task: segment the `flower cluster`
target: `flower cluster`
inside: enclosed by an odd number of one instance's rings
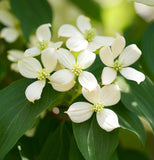
[[[36,79],[37,80],[28,86],[25,92],[26,98],[31,102],[40,99],[42,91],[47,81],[52,85],[53,89],[62,92],[70,90],[75,84],[77,80],[82,87],[82,94],[88,102],[77,102],[72,104],[66,112],[72,121],[76,123],[84,122],[90,118],[95,111],[96,113],[97,120],[100,127],[107,131],[111,131],[120,126],[119,124],[117,115],[110,109],[106,108],[106,107],[114,105],[118,103],[121,97],[120,90],[117,84],[115,84],[117,73],[118,72],[127,79],[135,81],[139,84],[140,82],[144,81],[145,77],[144,74],[128,66],[129,66],[138,60],[141,55],[141,52],[136,45],[130,45],[125,48],[125,39],[121,35],[117,34],[116,38],[96,35],[96,30],[91,27],[89,18],[82,15],[77,18],[77,28],[69,24],[65,24],[61,26],[58,32],[58,37],[68,37],[66,44],[67,49],[65,48],[61,48],[62,42],[53,43],[51,40],[50,24],[44,24],[38,27],[36,34],[38,41],[36,46],[26,50],[23,56],[19,58],[20,57],[13,58],[13,54],[18,55],[13,52],[8,58],[14,62],[18,61],[17,67],[19,71],[24,77]],[[102,87],[98,83],[94,75],[85,70],[92,65],[96,57],[95,51],[99,49],[100,50],[99,54],[101,61],[107,66],[103,69],[101,77],[102,81],[101,83]],[[57,63],[62,65],[61,69],[56,70]],[[78,53],[78,56],[74,56],[73,52]]]

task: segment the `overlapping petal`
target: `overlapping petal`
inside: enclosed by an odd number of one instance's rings
[[[66,113],[67,113],[72,121],[76,123],[80,123],[85,121],[89,119],[92,115],[93,113],[92,109],[92,105],[90,103],[84,102],[78,102],[74,103],[71,105]]]
[[[25,53],[24,54],[25,57],[33,56],[31,57],[36,56],[40,55],[41,52],[40,49],[39,49],[36,47],[31,47],[33,48],[26,49]]]
[[[118,120],[118,118],[116,114],[111,110],[109,109],[105,109],[105,108],[100,112],[101,113],[97,112],[96,117],[97,117],[97,121],[100,127],[108,132],[109,132],[115,129],[116,128],[120,127]]]
[[[63,43],[64,42],[60,41],[55,43],[53,42],[49,42],[49,46],[52,48],[56,48],[54,49],[60,48]]]
[[[7,57],[10,61],[14,62],[18,62],[17,61],[22,59],[24,54],[24,52],[20,50],[14,49],[10,50],[9,49]]]

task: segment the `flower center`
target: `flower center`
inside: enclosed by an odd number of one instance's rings
[[[88,42],[92,42],[92,41],[96,34],[96,32],[94,28],[87,30],[86,29],[84,33],[84,37]]]
[[[92,108],[93,111],[97,112],[101,112],[103,110],[104,104],[102,103],[95,103]]]
[[[75,63],[73,67],[72,66],[71,71],[77,76],[78,76],[82,73],[82,69],[83,69],[82,65]]]
[[[45,49],[49,47],[49,42],[47,41],[43,41],[45,40],[41,41],[43,42],[39,41],[37,43],[38,48],[42,51]]]
[[[46,80],[44,79],[49,78],[50,74],[44,69],[40,70],[42,71],[38,71],[39,76],[38,77],[39,80]]]
[[[113,67],[116,71],[120,71],[122,69],[123,63],[120,63],[119,60],[116,60],[114,63],[114,67]]]

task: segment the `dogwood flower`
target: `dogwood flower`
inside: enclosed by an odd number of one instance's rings
[[[58,32],[58,35],[64,37],[68,37],[70,38],[66,41],[66,45],[70,50],[78,52],[79,51],[86,49],[92,52],[97,50],[98,49],[102,46],[109,45],[111,45],[114,39],[113,37],[97,36],[96,37],[96,32],[94,28],[92,28],[90,23],[90,19],[82,15],[80,15],[77,19],[77,25],[80,31],[77,30],[74,26],[69,24],[65,24],[61,26]]]
[[[145,78],[144,74],[138,71],[131,67],[127,67],[129,66],[138,60],[141,55],[141,52],[138,47],[134,44],[130,45],[125,48],[125,40],[123,36],[117,35],[117,38],[116,38],[111,46],[111,48],[108,46],[103,47],[100,51],[100,57],[102,61],[108,67],[104,67],[101,78],[102,78],[102,83],[103,85],[107,85],[111,83],[115,80],[118,70],[126,79],[135,81],[139,84],[141,82],[145,80]],[[118,60],[117,58],[118,56]]]
[[[8,53],[7,58],[12,62],[13,62],[11,65],[11,70],[13,70],[17,72],[19,72],[18,65],[18,61],[23,59],[24,55],[24,51],[15,49],[11,49],[13,50],[9,50]]]
[[[117,103],[120,99],[120,91],[118,86],[114,84],[109,85],[105,86],[102,88],[100,88],[99,84],[93,91],[89,92],[87,89],[83,88],[82,91],[83,96],[91,103],[85,102],[77,102],[72,104],[66,112],[69,116],[72,121],[76,123],[80,123],[85,121],[89,119],[95,111],[96,113],[96,115],[97,121],[100,127],[105,130],[109,132],[118,127],[120,127],[117,115],[111,110],[104,107],[109,106],[111,106]]]
[[[43,50],[44,50],[49,47],[53,48],[57,48],[56,49],[60,47],[61,46],[63,42],[59,42],[55,43],[50,41],[51,39],[51,32],[50,30],[51,24],[47,23],[49,24],[44,24],[39,26],[36,31],[36,36],[38,40],[36,46],[28,49],[25,51],[25,55],[26,57],[31,56],[37,56],[41,54]]]
[[[21,33],[21,31],[19,27],[19,23],[15,16],[11,13],[10,12],[8,9],[9,8],[1,8],[0,11],[0,21],[3,25],[7,26],[3,28],[0,33],[0,37],[5,39],[7,42],[11,43],[17,40],[17,39]]]
[[[75,76],[78,76],[78,80],[81,85],[91,91],[97,86],[97,82],[93,74],[89,72],[82,70],[88,68],[94,61],[96,56],[95,54],[87,50],[82,51],[78,56],[76,62],[74,55],[70,53],[67,49],[60,48],[57,52],[57,57],[59,61],[63,66],[67,68],[68,69],[64,69],[60,71],[59,70],[59,74],[57,73],[58,74],[54,77],[53,78],[53,82],[55,77],[56,80],[58,76],[59,77],[62,73],[68,83],[69,82],[75,79]],[[66,71],[69,75],[70,76],[66,77],[65,73]]]
[[[24,59],[18,62],[18,66],[20,74],[27,78],[37,78],[38,80],[29,85],[26,89],[25,93],[26,97],[30,102],[34,102],[36,100],[40,99],[42,91],[46,83],[46,79],[49,79],[53,76],[49,74],[55,69],[57,62],[57,58],[56,54],[55,49],[51,48],[48,48],[44,50],[41,55],[41,60],[43,64],[44,68],[43,69],[40,63],[36,58],[30,57],[22,58]],[[55,88],[59,91],[65,91],[70,89],[74,84],[73,82],[60,84],[59,86],[55,80],[53,84],[51,84],[52,86],[57,85]],[[59,76],[60,79],[62,79],[62,76]],[[67,77],[67,74],[66,75]],[[63,88],[60,88],[61,87]]]

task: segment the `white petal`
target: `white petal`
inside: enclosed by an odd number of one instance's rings
[[[102,102],[103,102],[105,106],[109,106],[114,105],[119,102],[119,101],[121,97],[120,89],[119,89],[118,85],[112,84],[105,86],[102,88],[101,89],[101,96]]]
[[[104,108],[101,112],[96,114],[97,120],[98,123],[100,127],[108,132],[109,132],[116,128],[120,127],[118,120],[118,118],[116,114],[111,110],[110,109],[106,109]]]
[[[10,50],[9,49],[7,57],[10,61],[14,62],[18,62],[17,61],[22,59],[24,54],[24,52],[20,50],[14,49]]]
[[[120,72],[126,79],[136,81],[138,84],[145,80],[145,75],[142,73],[138,71],[133,68],[129,67],[125,68],[123,68]]]
[[[14,27],[17,22],[17,19],[13,16],[14,15],[9,12],[9,11],[2,9],[0,11],[0,22],[6,26],[9,27]]]
[[[71,69],[72,67],[75,63],[75,59],[73,55],[74,54],[71,54],[67,49],[59,48],[61,49],[57,50],[56,55],[57,53],[57,57],[60,63],[67,68]]]
[[[55,49],[62,47],[60,46],[64,43],[61,41],[55,43],[53,42],[49,42],[49,46],[52,48],[57,48]]]
[[[101,77],[102,83],[102,85],[107,85],[112,83],[115,79],[117,75],[117,72],[112,68],[108,67],[104,67],[102,73]]]
[[[133,44],[131,45],[130,45],[124,49],[124,50],[120,56],[119,57],[120,62],[124,63],[123,64],[123,67],[128,66],[132,64],[138,60],[141,55],[141,52],[139,48],[134,44]]]
[[[43,50],[41,55],[41,59],[44,66],[46,70],[50,73],[56,68],[57,62],[56,49],[54,48],[48,48],[44,50]]]
[[[58,34],[58,36],[67,37],[82,37],[82,35],[74,26],[67,24],[62,25],[59,29]]]
[[[78,78],[79,82],[82,86],[90,91],[94,90],[97,86],[98,85],[97,81],[95,77],[92,73],[85,71],[83,71],[79,76]]]
[[[118,34],[116,38],[113,42],[111,46],[111,48],[113,53],[114,59],[118,56],[120,55],[120,54],[123,50],[125,46],[126,42],[124,37]]]
[[[134,0],[132,1],[137,1],[135,2],[146,4],[144,5],[154,6],[154,1],[152,0]]]
[[[81,37],[82,38],[76,37],[73,37],[69,38],[66,42],[66,46],[72,51],[78,52],[79,51],[86,49],[88,45],[88,41]]]
[[[30,102],[34,102],[36,100],[40,99],[42,91],[45,85],[45,81],[36,81],[34,82],[27,87],[25,93],[26,97]]]
[[[82,89],[82,93],[85,98],[90,102],[94,104],[97,103],[101,102],[101,90],[99,85],[97,85],[97,86],[94,90],[90,91],[83,87]]]
[[[18,65],[17,63],[12,63],[10,67],[11,69],[12,70],[16,72],[19,72]]]
[[[7,42],[12,43],[13,42],[18,38],[19,34],[19,33],[16,29],[12,28],[5,28],[1,30],[1,35],[0,36],[6,40]]]
[[[39,49],[36,47],[31,47],[33,48],[26,49],[25,53],[24,54],[25,57],[32,56],[36,56],[40,55],[41,52],[40,49]]]
[[[38,76],[38,71],[41,71],[42,69],[40,62],[36,59],[35,58],[27,57],[29,58],[24,58],[24,59],[18,62],[18,66],[20,74],[27,78],[37,78]]]
[[[114,59],[113,54],[111,51],[110,47],[106,46],[101,49],[99,54],[100,56],[101,61],[106,65],[112,67],[114,63]]]
[[[86,102],[77,102],[71,105],[66,113],[67,113],[72,121],[76,123],[80,123],[85,121],[89,119],[92,115],[93,113],[92,109],[92,105]]]
[[[90,42],[87,48],[88,50],[93,52],[94,51],[95,51],[101,47],[104,46],[109,46],[113,43],[114,39],[113,37],[99,36],[95,36],[92,42]]]
[[[50,30],[51,24],[47,23],[49,24],[46,24],[40,25],[36,31],[36,34],[39,41],[44,41],[42,40],[46,41],[50,41],[51,37],[51,33]]]
[[[77,19],[77,25],[81,32],[83,33],[87,30],[91,29],[90,19],[89,18],[82,15],[80,15]]]
[[[62,92],[68,91],[69,90],[74,87],[75,83],[74,79],[73,81],[72,81],[68,83],[63,85],[55,83],[51,83],[52,87],[56,90]]]
[[[96,57],[96,54],[93,53],[87,50],[82,51],[78,56],[77,59],[77,63],[82,65],[84,69],[89,68],[87,67],[91,66],[94,61]]]
[[[57,71],[50,76],[52,77],[49,78],[52,84],[53,83],[64,85],[69,83],[73,80],[74,80],[75,75],[67,69],[62,69],[58,71]]]

